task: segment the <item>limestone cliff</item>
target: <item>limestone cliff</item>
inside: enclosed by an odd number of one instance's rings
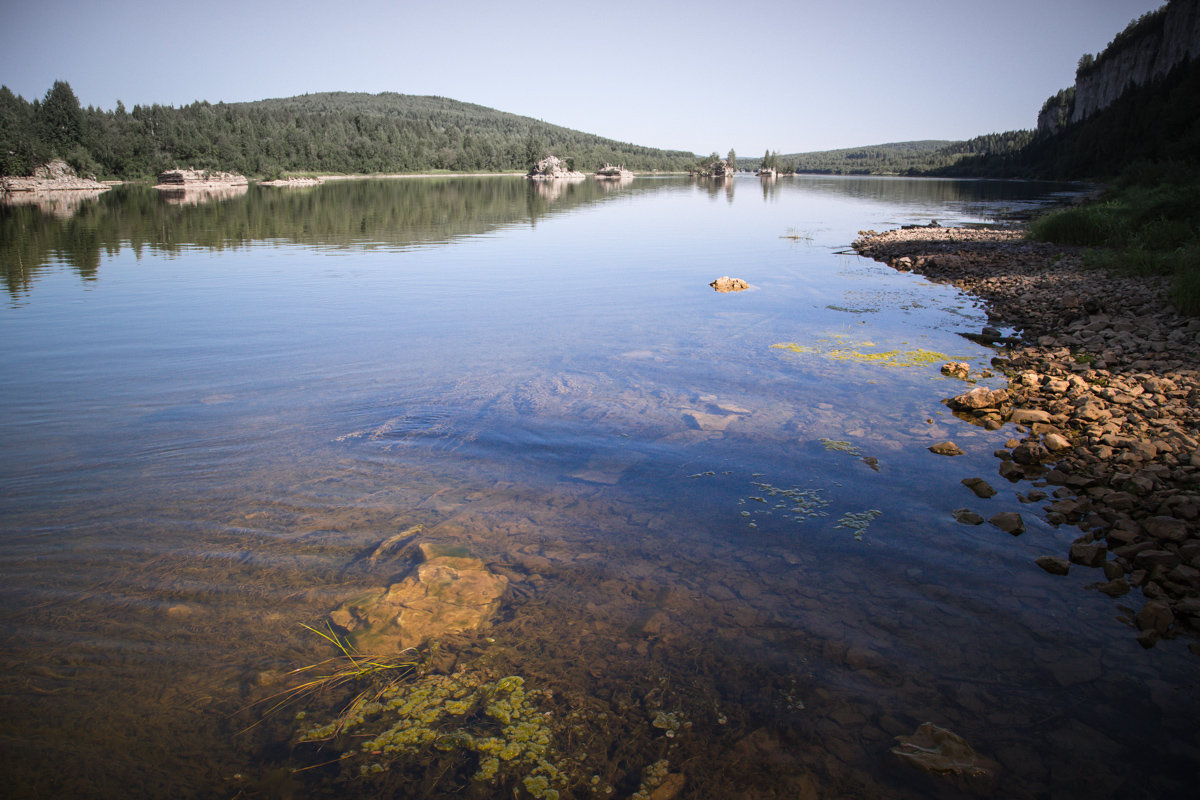
[[[1038,135],[1052,135],[1058,132],[1066,121],[1076,123],[1109,106],[1131,86],[1142,86],[1163,78],[1175,67],[1200,57],[1200,0],[1172,0],[1166,6],[1134,23],[1121,34],[1093,61],[1087,55],[1077,74],[1073,96],[1065,106],[1063,93],[1047,102],[1038,118]]]

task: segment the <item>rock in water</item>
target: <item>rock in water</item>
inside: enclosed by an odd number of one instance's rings
[[[965,380],[970,376],[970,364],[963,362],[948,362],[940,366],[941,373],[948,376]]]
[[[924,771],[936,774],[974,779],[985,779],[994,776],[998,764],[976,752],[962,737],[948,730],[926,721],[912,735],[895,737],[899,744],[890,750],[903,761]]]
[[[452,548],[424,542],[419,548],[424,561],[417,566],[415,573],[387,587],[374,590],[341,605],[330,615],[331,621],[345,631],[351,643],[360,653],[384,654],[418,646],[428,639],[446,634],[471,632],[485,627],[499,609],[508,588],[508,578],[489,571],[481,560]]]
[[[928,448],[932,453],[948,456],[955,456],[964,455],[965,451],[961,450],[954,442],[950,441],[934,444]]]
[[[744,280],[727,276],[723,276],[708,284],[718,292],[736,292],[745,290],[749,288],[749,284]]]
[[[1002,512],[995,515],[988,520],[989,522],[1002,530],[1015,536],[1024,533],[1026,529],[1022,518],[1019,513],[1013,512]]]
[[[984,499],[997,495],[997,491],[981,478],[975,477],[963,479],[961,483],[971,489],[979,498]]]

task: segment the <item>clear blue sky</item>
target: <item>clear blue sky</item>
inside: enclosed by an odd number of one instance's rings
[[[68,80],[82,104],[111,109],[116,103],[184,105],[196,100],[235,102],[332,90],[442,95],[638,144],[695,151],[756,155],[768,148],[785,153],[920,139],[963,139],[990,132],[1033,127],[1043,100],[1071,83],[1080,55],[1101,50],[1131,20],[1164,4],[1159,0],[737,0],[598,0],[594,2],[519,0],[380,0],[311,2],[307,0],[0,0],[0,83],[29,100],[43,97],[55,80]]]

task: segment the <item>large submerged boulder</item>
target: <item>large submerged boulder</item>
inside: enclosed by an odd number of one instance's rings
[[[418,646],[428,640],[442,635],[467,633],[485,628],[500,608],[508,588],[508,579],[489,570],[482,560],[469,554],[464,548],[429,542],[417,544],[419,562],[411,573],[400,581],[375,589],[344,603],[331,613],[330,620],[342,629],[357,652],[381,655]]]
[[[960,736],[949,730],[928,722],[921,724],[912,735],[895,737],[898,743],[891,751],[901,761],[928,773],[965,779],[970,782],[992,780],[998,768],[997,763],[978,753]]]

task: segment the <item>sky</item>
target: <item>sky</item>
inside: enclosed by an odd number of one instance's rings
[[[790,153],[925,139],[959,140],[993,132],[1033,127],[1044,99],[1072,84],[1079,56],[1098,52],[1132,20],[1163,5],[1163,0],[738,0],[554,0],[284,0],[0,0],[0,83],[28,100],[43,98],[56,80],[68,81],[83,106],[185,105],[195,101],[239,102],[325,91],[393,92],[454,98],[639,145],[696,152]]]

